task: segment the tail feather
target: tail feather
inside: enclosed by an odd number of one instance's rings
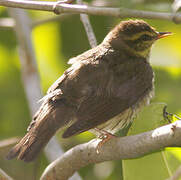
[[[73,111],[72,107],[69,107],[62,103],[59,103],[59,106],[54,106],[44,105],[43,109],[40,112],[37,116],[36,120],[33,125],[19,143],[13,147],[10,151],[7,156],[7,159],[12,159],[16,157],[21,160],[24,160],[25,162],[29,162],[35,159],[54,134],[55,134],[57,130],[67,124],[71,120]]]
[[[56,131],[57,130],[53,131],[46,130],[50,132],[41,134],[37,135],[39,136],[35,135],[35,130],[33,129],[31,129],[16,146],[11,149],[7,156],[7,160],[8,158],[9,160],[15,158],[17,155],[17,159],[24,160],[22,161],[29,162],[35,159],[38,155],[42,149],[48,142],[52,136],[53,136]]]

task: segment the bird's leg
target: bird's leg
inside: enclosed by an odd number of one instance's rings
[[[114,138],[118,137],[110,133],[105,130],[100,129],[96,128],[94,128],[96,131],[100,133],[101,134],[97,137],[102,140],[98,143],[96,150],[97,153],[99,153],[99,151],[102,145],[108,141],[113,138]]]

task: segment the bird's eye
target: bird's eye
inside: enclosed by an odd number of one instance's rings
[[[142,35],[139,39],[142,41],[149,41],[153,39],[153,37],[146,34]]]

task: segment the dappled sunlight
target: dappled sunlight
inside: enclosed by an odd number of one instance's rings
[[[128,135],[134,135],[155,129],[151,137],[156,137],[158,134],[158,128],[169,123],[163,116],[163,108],[167,105],[168,111],[177,115],[181,114],[181,36],[180,25],[177,25],[170,21],[155,19],[144,20],[161,32],[168,31],[173,32],[172,36],[159,40],[155,44],[151,51],[150,60],[155,73],[155,97],[151,100],[152,104],[143,109],[136,118],[128,132]],[[74,14],[67,18],[47,23],[34,27],[32,31],[32,37],[43,93],[45,93],[50,85],[70,66],[66,64],[69,59],[82,53],[90,48],[86,33],[79,16]],[[10,138],[16,136],[23,136],[31,119],[29,107],[22,81],[21,72],[21,66],[19,60],[19,46],[15,34],[11,28],[7,30],[2,28],[0,31],[0,135],[0,139]],[[181,163],[181,148],[166,148],[166,150],[148,155],[138,159],[126,160],[123,161],[124,180],[164,180],[169,177],[169,171],[173,173]],[[38,160],[33,163],[28,165],[22,162],[16,160],[10,161],[5,160],[5,155],[9,149],[0,154],[0,167],[9,173],[16,179],[25,179],[30,180],[39,178],[48,163],[44,155],[41,155]],[[122,180],[121,161],[117,162],[112,161],[94,165],[90,165],[81,169],[80,173],[84,180]],[[100,43],[111,28],[125,18],[120,18],[104,16],[90,16],[90,20],[97,39]],[[86,142],[96,137],[89,132],[85,132],[73,137],[66,139],[61,138],[62,133],[57,132],[57,136],[62,146],[66,150],[75,145]],[[141,5],[141,1],[132,4],[132,1],[123,0],[121,2],[123,6],[138,7],[138,9],[149,9],[154,11],[159,10],[161,11],[172,7],[170,3],[166,6],[159,4],[157,7],[157,1],[153,1],[150,5],[148,1]],[[56,16],[51,13],[30,10],[28,14],[34,21]],[[0,7],[0,17],[9,17],[6,8]],[[86,9],[88,5],[84,5],[82,9]],[[86,2],[93,2],[90,0],[86,0]],[[77,8],[81,7],[78,4]],[[173,118],[173,121],[178,120]]]

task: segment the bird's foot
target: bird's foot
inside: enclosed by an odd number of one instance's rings
[[[94,129],[100,133],[101,134],[97,137],[102,140],[98,143],[96,150],[97,153],[101,152],[100,151],[101,146],[108,141],[113,138],[114,138],[118,137],[114,135],[104,130],[103,130],[96,128]]]

